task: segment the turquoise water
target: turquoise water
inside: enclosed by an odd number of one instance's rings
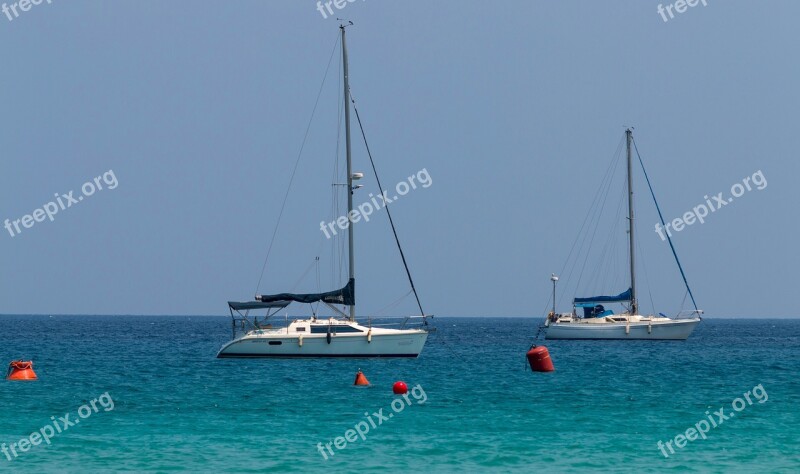
[[[421,358],[414,360],[235,360],[214,358],[217,349],[230,337],[228,318],[192,317],[3,316],[0,320],[2,363],[18,358],[33,358],[40,380],[33,382],[3,382],[0,443],[16,443],[68,413],[78,423],[41,444],[10,458],[0,453],[0,471],[9,472],[195,471],[200,472],[381,472],[385,471],[470,472],[506,472],[561,471],[800,472],[800,382],[798,378],[800,320],[705,320],[687,342],[611,342],[547,341],[557,372],[546,374],[527,372],[524,357],[538,321],[527,319],[436,318],[437,333],[431,336]],[[666,458],[657,446],[659,440],[665,443],[721,408],[732,417]],[[370,431],[341,450],[332,444],[326,460],[317,447],[344,436],[359,423]],[[420,387],[406,399],[392,395],[391,386],[398,379]],[[351,387],[357,369],[362,369],[372,384],[367,390]],[[752,403],[736,413],[730,404],[749,390]],[[766,394],[758,399],[751,390],[760,384]],[[96,413],[88,404],[78,417],[79,407],[95,399]],[[380,409],[386,420],[378,424]]]

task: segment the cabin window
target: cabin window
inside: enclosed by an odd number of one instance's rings
[[[330,328],[330,333],[360,333],[364,331],[348,325],[325,325],[323,326],[311,326],[311,334],[326,334]]]
[[[306,331],[306,327],[298,327],[295,329],[299,332],[304,332]]]
[[[282,345],[282,341],[269,341],[269,345]]]

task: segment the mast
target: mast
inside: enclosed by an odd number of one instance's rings
[[[629,234],[630,262],[631,298],[631,306],[630,311],[631,315],[635,315],[637,311],[635,269],[635,256],[634,223],[633,190],[632,167],[632,128],[626,129],[627,145],[627,180],[628,184]]]
[[[349,69],[345,30],[347,26],[340,25],[342,45],[343,75],[344,90],[345,112],[346,150],[347,176],[347,189],[348,219],[352,215],[353,207],[353,178],[351,148],[350,111],[349,76]],[[349,280],[354,280],[354,225],[352,221],[348,227]],[[355,321],[355,305],[350,305],[350,321]]]

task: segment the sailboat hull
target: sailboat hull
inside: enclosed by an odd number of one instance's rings
[[[629,324],[623,322],[617,323],[600,323],[596,324],[583,322],[553,323],[546,329],[546,339],[551,340],[686,340],[700,321],[700,319],[682,319],[659,322],[633,322]]]
[[[329,338],[325,335],[306,335],[302,337],[292,334],[267,334],[257,335],[249,334],[228,343],[218,353],[217,358],[371,358],[416,358],[422,352],[428,333],[422,330],[399,330],[394,334],[374,334],[369,338],[363,335],[335,335]]]

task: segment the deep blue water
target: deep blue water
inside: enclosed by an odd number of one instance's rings
[[[546,341],[557,370],[549,374],[527,372],[524,358],[539,320],[490,318],[439,318],[422,356],[414,360],[243,360],[215,359],[216,350],[230,338],[229,318],[199,317],[4,316],[0,317],[1,363],[21,358],[34,359],[38,382],[1,382],[0,443],[16,443],[68,413],[78,423],[44,443],[10,458],[0,452],[0,471],[13,472],[195,471],[200,472],[378,472],[389,471],[466,472],[603,471],[626,472],[800,472],[800,320],[705,320],[687,342]],[[665,458],[656,443],[671,440],[721,408],[734,416]],[[343,437],[360,422],[371,431],[325,458],[316,447]],[[390,388],[397,379],[419,387],[407,400],[393,396]],[[351,387],[357,369],[362,369],[372,384],[367,390]],[[750,390],[752,403],[736,413],[730,404]],[[96,410],[83,419],[77,416],[80,406],[97,398]],[[378,424],[378,411],[394,416]]]

